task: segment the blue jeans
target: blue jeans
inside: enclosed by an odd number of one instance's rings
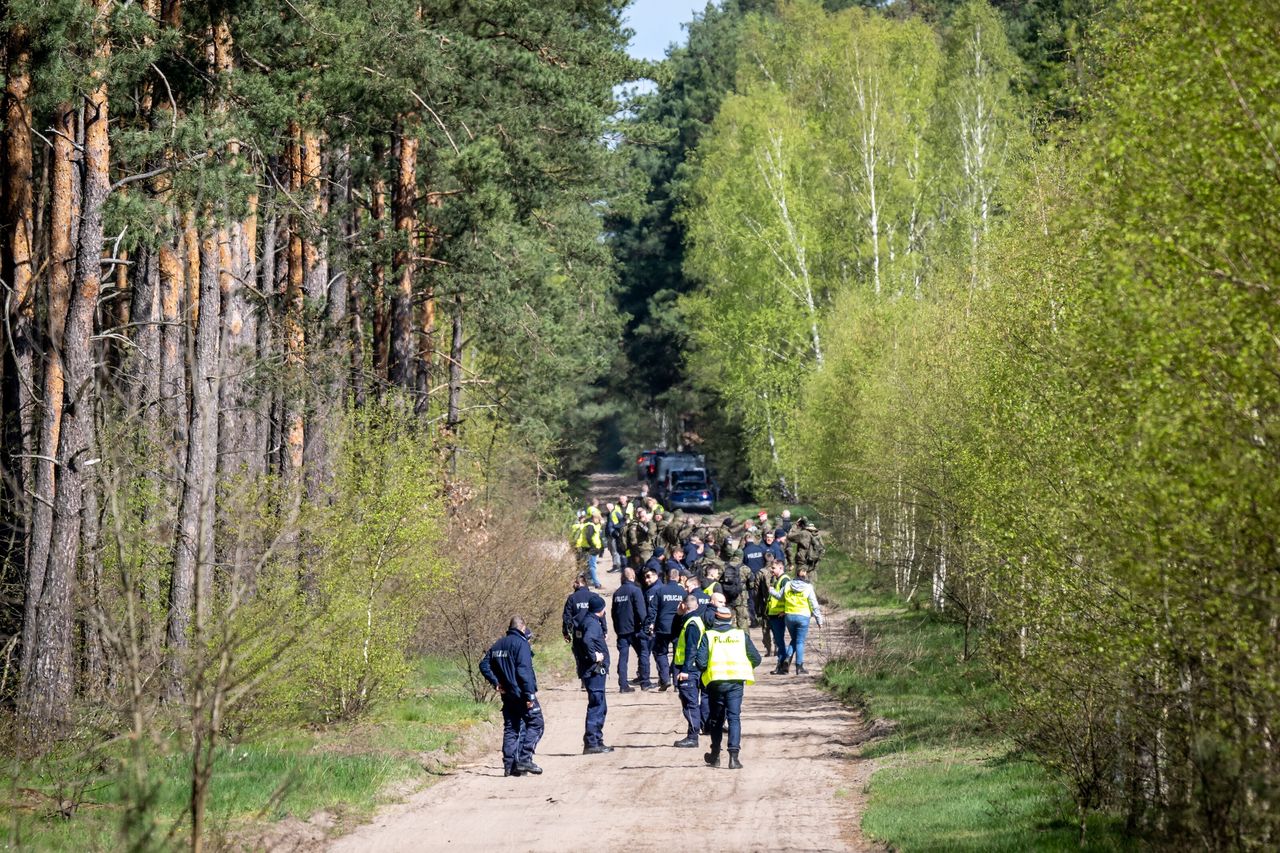
[[[705,719],[702,714],[702,703],[706,698],[701,689],[700,675],[691,672],[687,681],[677,682],[678,693],[681,703],[683,715],[687,723],[687,737],[697,740]]]
[[[628,680],[630,652],[634,650],[637,654],[638,662],[638,683],[644,687],[650,686],[647,636],[642,632],[637,632],[617,636],[618,664],[617,672],[619,689],[627,689],[630,685]]]
[[[728,750],[733,753],[740,749],[741,730],[740,719],[744,687],[742,681],[717,681],[706,685],[706,691],[710,700],[710,714],[707,726],[711,739],[711,753],[719,753],[720,751],[726,721],[728,730]]]
[[[588,702],[585,723],[584,746],[603,745],[603,726],[605,722],[607,711],[607,705],[605,697],[606,675],[591,675],[581,680],[587,692]]]
[[[797,666],[802,666],[804,662],[804,653],[807,634],[809,630],[811,617],[807,614],[786,614],[785,619],[785,625]]]
[[[525,698],[515,698],[505,693],[502,698],[503,734],[503,764],[505,770],[510,771],[519,763],[532,763],[533,755],[545,729],[545,724],[540,704],[536,700],[531,709]]]
[[[592,587],[600,586],[600,582],[597,575],[597,566],[598,556],[593,553],[587,552],[586,557],[588,573]]]
[[[789,659],[793,650],[787,641],[786,624],[783,615],[772,615],[768,617],[770,629],[772,633],[774,649],[776,654],[779,667]]]

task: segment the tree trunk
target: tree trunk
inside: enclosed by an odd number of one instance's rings
[[[66,392],[61,427],[51,546],[38,603],[30,615],[35,621],[31,645],[23,650],[23,664],[18,706],[22,728],[29,742],[39,743],[66,718],[73,690],[73,605],[80,544],[83,476],[94,461],[87,456],[93,440],[93,337],[96,305],[102,282],[103,211],[110,189],[107,85],[104,80],[110,47],[105,27],[112,0],[96,0],[96,65],[90,76],[94,86],[86,100],[83,157],[83,203],[78,240],[76,273],[66,325]]]
[[[372,309],[373,369],[375,377],[381,381],[386,381],[388,377],[389,343],[388,317],[386,301],[386,268],[379,254],[375,254],[372,269]],[[372,191],[371,215],[375,223],[375,246],[383,246],[386,242],[386,182],[379,167],[376,173]]]
[[[304,423],[302,386],[305,368],[304,297],[305,276],[304,271],[303,222],[295,211],[290,217],[287,257],[287,275],[282,324],[285,372],[282,408],[282,470],[286,487],[292,495],[301,483],[304,447]],[[301,131],[297,123],[291,123],[287,159],[290,189],[296,196],[302,185]]]
[[[303,330],[307,340],[307,385],[311,399],[304,434],[303,462],[307,499],[314,502],[320,500],[328,479],[328,434],[331,428],[334,372],[341,372],[329,357],[335,330],[329,322],[329,268],[326,247],[321,236],[324,217],[328,210],[328,196],[323,178],[324,174],[320,137],[314,131],[307,131],[303,136],[301,202],[308,211],[310,221],[306,238],[303,243],[303,274],[306,297],[314,304],[325,305],[324,320],[309,332]],[[341,309],[345,314],[345,298]]]
[[[64,334],[72,285],[71,278],[76,243],[75,222],[79,219],[73,178],[79,156],[74,143],[76,109],[70,105],[63,105],[57,109],[56,126],[62,132],[54,136],[51,170],[50,232],[50,263],[48,275],[46,358],[38,459],[34,471],[35,484],[25,592],[25,608],[23,638],[23,660],[27,661],[27,650],[34,648],[38,603],[41,597],[51,543],[57,475],[54,461],[59,447],[65,388],[64,363]]]
[[[201,243],[199,313],[197,318],[191,366],[192,404],[174,563],[170,587],[167,644],[170,651],[169,695],[172,699],[182,695],[183,653],[188,647],[193,617],[200,625],[205,622],[209,608],[212,575],[214,492],[216,473],[218,374],[218,352],[221,276],[218,244],[226,232],[219,230],[207,234]]]
[[[413,280],[416,266],[413,257],[416,227],[416,173],[418,142],[412,124],[402,119],[398,133],[396,160],[397,165],[393,199],[396,233],[396,247],[393,259],[395,278],[395,291],[393,297],[389,370],[389,381],[412,393],[416,386],[415,368],[416,354],[413,337]]]
[[[10,446],[19,457],[12,468],[18,477],[17,490],[19,513],[29,523],[30,513],[25,510],[24,490],[31,488],[33,478],[32,453],[35,446],[35,397],[33,370],[35,299],[33,288],[33,251],[34,241],[32,113],[28,97],[31,86],[30,50],[26,28],[16,27],[9,33],[4,101],[5,128],[4,223],[7,253],[1,273],[12,291],[7,303],[12,347],[4,355],[12,360],[13,374],[6,373],[5,381],[14,386],[7,402],[16,407],[18,440]]]

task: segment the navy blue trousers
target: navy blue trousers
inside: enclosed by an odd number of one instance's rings
[[[630,653],[634,649],[638,658],[638,683],[644,687],[651,686],[649,664],[647,649],[646,636],[642,631],[618,636],[616,645],[618,652],[618,667],[617,671],[619,688],[624,689],[630,686],[628,680]]]
[[[545,725],[540,703],[535,700],[531,709],[524,698],[516,699],[505,693],[502,698],[503,738],[503,768],[510,772],[517,763],[531,763],[537,745],[544,733]]]
[[[672,645],[676,638],[676,634],[666,633],[657,633],[653,639],[653,654],[657,663],[658,677],[660,685],[669,684],[671,679],[670,665],[669,661]]]
[[[741,729],[740,718],[744,687],[741,681],[713,681],[705,687],[710,701],[710,714],[707,726],[711,739],[711,752],[720,752],[726,721],[728,730],[728,749],[733,752],[740,748]]]
[[[584,746],[603,745],[603,729],[607,712],[607,706],[605,697],[606,675],[591,675],[581,680],[587,692],[588,702],[585,723]]]
[[[677,681],[678,694],[681,702],[683,715],[687,723],[687,737],[697,739],[700,733],[705,718],[702,713],[702,704],[706,698],[701,689],[700,676],[696,674],[690,674],[689,678],[684,682]]]

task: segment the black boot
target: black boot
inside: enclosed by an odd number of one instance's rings
[[[673,743],[673,746],[680,748],[696,748],[699,744],[698,738],[693,736],[687,736],[684,738]]]
[[[729,753],[728,769],[734,770],[735,769],[742,769],[743,766],[739,760],[739,750],[730,750]]]
[[[704,754],[704,760],[707,765],[711,767],[720,767],[720,753],[717,751],[713,751]]]
[[[802,664],[797,664],[796,669],[796,674],[798,675],[807,674],[807,672]]]

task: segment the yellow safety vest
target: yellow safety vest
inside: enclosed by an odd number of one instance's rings
[[[746,650],[746,635],[743,630],[734,628],[724,632],[712,630],[705,633],[709,644],[707,669],[702,675],[702,684],[707,685],[715,681],[740,681],[746,684],[754,684],[754,672]]]
[[[615,507],[610,513],[610,521],[615,527],[621,525],[625,516],[623,512],[619,507]]]
[[[705,624],[701,618],[697,616],[692,616],[686,622],[676,646],[673,661],[675,665],[683,665],[686,659],[687,654],[686,639],[689,625],[695,625],[698,633],[698,640],[695,642],[700,642],[702,636],[705,632]]]
[[[811,609],[807,593],[794,591],[789,585],[783,595],[784,609],[785,614],[790,615],[811,615]]]
[[[767,606],[766,612],[768,616],[784,615],[785,609],[784,601],[770,596]],[[780,576],[773,586],[773,590],[781,590],[784,584],[790,583],[790,578],[784,574]]]
[[[600,526],[593,521],[584,524],[582,539],[583,538],[584,544],[578,547],[586,548],[590,548],[598,550],[602,548],[602,541],[600,531]],[[586,532],[590,527],[590,533]]]
[[[586,533],[585,528],[586,526],[584,522],[576,522],[572,525],[571,532],[571,542],[575,548],[581,548],[585,547],[585,543]]]
[[[709,597],[714,594],[714,590],[715,586],[720,582],[718,581],[713,581],[702,591]]]

